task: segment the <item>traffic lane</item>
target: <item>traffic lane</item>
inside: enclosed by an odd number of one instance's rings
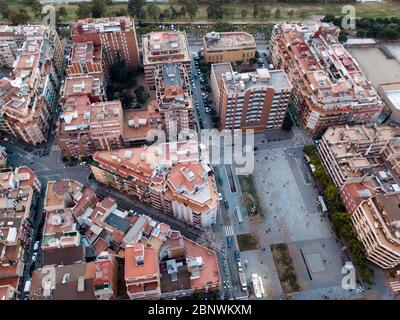
[[[195,108],[197,114],[197,109],[199,112],[198,117],[203,123],[204,128],[212,128],[211,122],[209,116],[205,111],[205,107],[202,94],[203,92],[207,94],[208,96],[208,92],[202,90],[198,72],[195,66],[194,59],[192,61],[192,73],[196,75],[196,78],[191,78],[195,85],[195,88],[192,87],[194,93],[195,103],[196,101],[199,105],[199,109]]]
[[[41,166],[42,168],[57,169],[57,168],[52,161],[44,161],[43,158],[29,152],[25,150],[26,146],[19,144],[7,142],[3,140],[0,144],[5,147],[7,151],[10,156],[10,163],[16,166],[21,165],[25,165],[29,166],[30,165]],[[37,152],[37,150],[34,151]]]

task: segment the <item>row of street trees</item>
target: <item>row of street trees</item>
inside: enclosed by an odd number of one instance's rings
[[[365,283],[374,284],[374,271],[368,267],[366,253],[362,243],[358,240],[357,235],[354,230],[351,223],[351,214],[347,213],[342,201],[341,200],[340,190],[335,185],[323,166],[318,156],[316,147],[313,145],[304,146],[304,153],[310,158],[310,162],[315,166],[315,170],[314,174],[320,184],[323,188],[325,197],[326,197],[328,210],[332,221],[338,234],[344,239],[354,258],[354,261],[359,270],[361,278]]]
[[[378,39],[387,40],[396,40],[400,39],[400,18],[392,17],[390,18],[358,18],[356,21],[356,26],[357,36],[362,38],[366,37],[370,37]],[[322,21],[331,22],[336,26],[341,27],[342,16],[326,15]]]

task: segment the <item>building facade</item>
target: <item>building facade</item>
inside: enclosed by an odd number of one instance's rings
[[[306,129],[313,133],[319,132],[330,126],[351,123],[366,123],[374,121],[383,109],[383,104],[376,92],[355,61],[338,40],[339,29],[330,24],[310,22],[305,24],[283,23],[274,26],[271,38],[272,46],[272,60],[275,67],[284,69],[294,87],[293,93],[293,100],[301,122]]]
[[[244,32],[209,32],[203,38],[203,55],[206,63],[215,63],[244,61],[244,63],[248,63],[251,59],[255,58],[256,50],[256,43],[253,36],[251,34]]]
[[[155,68],[155,72],[156,94],[156,98],[158,102],[158,110],[161,114],[167,141],[176,141],[182,135],[190,136],[190,132],[188,131],[194,129],[194,118],[191,92],[189,83],[190,80],[185,67],[183,64],[171,63],[166,63]]]
[[[191,77],[191,58],[189,52],[187,38],[185,32],[177,31],[170,31],[166,32],[153,32],[142,36],[143,63],[147,87],[152,91],[156,90],[155,75],[155,71],[157,67],[161,67],[165,64],[176,63],[182,64],[186,68],[186,72],[189,78]]]
[[[79,20],[72,26],[72,35],[71,37],[74,43],[81,42],[92,42],[94,46],[101,46],[102,60],[104,69],[107,74],[110,66],[117,61],[118,56],[129,66],[136,68],[140,65],[138,44],[137,40],[134,20],[128,17],[114,17],[110,18],[98,18],[96,19],[90,18]]]
[[[253,129],[257,131],[271,129],[281,128],[288,106],[292,88],[284,72],[281,70],[268,71],[267,69],[259,69],[255,72],[243,73],[234,72],[230,64],[223,63],[221,64],[213,64],[211,74],[211,86],[218,114],[220,118],[220,128],[232,130],[239,129]]]

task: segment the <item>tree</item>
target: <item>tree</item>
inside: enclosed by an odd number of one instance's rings
[[[0,1],[0,14],[3,18],[8,19],[10,19],[11,12],[7,4],[7,3],[2,1],[1,3]]]
[[[274,15],[276,19],[280,19],[281,15],[281,12],[279,8],[278,7],[275,11]]]
[[[232,7],[226,7],[222,10],[224,10],[224,16],[228,17],[229,18],[233,18],[236,12],[236,9]]]
[[[157,19],[159,16],[161,11],[159,7],[159,6],[154,3],[150,3],[147,7],[146,11],[148,16],[153,20],[157,20]]]
[[[256,18],[259,14],[259,10],[260,8],[258,3],[256,3],[258,2],[254,3],[253,8],[253,17]]]
[[[288,131],[290,131],[291,130],[293,126],[293,122],[289,114],[289,112],[286,112],[286,114],[282,125],[282,129]]]
[[[179,16],[184,17],[186,16],[186,8],[187,7],[183,6],[180,8],[179,15]]]
[[[214,5],[210,5],[207,9],[207,15],[209,19],[215,20],[222,19],[224,13],[223,8],[221,4],[223,3],[219,2],[216,2],[218,3]]]
[[[60,7],[58,11],[58,15],[62,17],[66,17],[68,14],[66,9],[63,5],[62,7]]]
[[[271,11],[266,9],[267,8],[261,7],[260,10],[260,17],[263,19],[267,18],[271,15]]]
[[[164,18],[164,19],[168,20],[171,19],[171,10],[169,8],[165,8],[162,13]]]
[[[339,36],[338,35],[338,40],[342,43],[346,42],[348,38],[348,35],[346,31],[342,30],[341,29]]]
[[[106,4],[105,0],[92,0],[92,4],[91,13],[93,18],[99,18],[103,16],[106,12]]]
[[[176,9],[172,6],[170,6],[171,18],[173,20],[177,19],[179,16],[179,14]]]
[[[128,5],[128,10],[130,14],[138,18],[141,18],[142,15],[144,10],[143,8],[145,4],[145,0],[129,0]]]
[[[91,14],[92,8],[90,3],[79,3],[78,8],[76,12],[77,17],[80,19],[91,17]]]
[[[189,15],[190,19],[193,19],[195,17],[198,10],[198,6],[196,2],[194,0],[190,0],[185,3],[185,7],[186,11]]]
[[[114,12],[115,16],[121,17],[122,16],[127,16],[128,14],[127,10],[124,8],[120,8],[119,10]]]
[[[149,98],[149,94],[146,92],[144,87],[143,86],[139,86],[138,88],[134,90],[136,97],[138,103],[142,104],[146,103]]]
[[[18,12],[14,11],[11,11],[10,15],[10,19],[12,23],[12,24],[16,25],[25,24],[30,21],[30,17],[29,15],[25,9],[19,9],[19,11]]]
[[[33,12],[36,17],[40,16],[41,14],[42,8],[42,4],[38,1],[40,0],[31,0],[31,2],[30,7],[31,7]]]
[[[241,16],[242,18],[246,18],[248,14],[248,11],[246,9],[242,9],[241,12]]]
[[[292,18],[294,14],[295,10],[294,12],[294,9],[290,9],[287,13],[288,17]]]

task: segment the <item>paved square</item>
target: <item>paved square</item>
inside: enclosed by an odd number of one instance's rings
[[[309,268],[312,273],[321,272],[325,271],[326,270],[322,259],[320,254],[316,253],[312,254],[310,254],[305,256],[307,263]]]

